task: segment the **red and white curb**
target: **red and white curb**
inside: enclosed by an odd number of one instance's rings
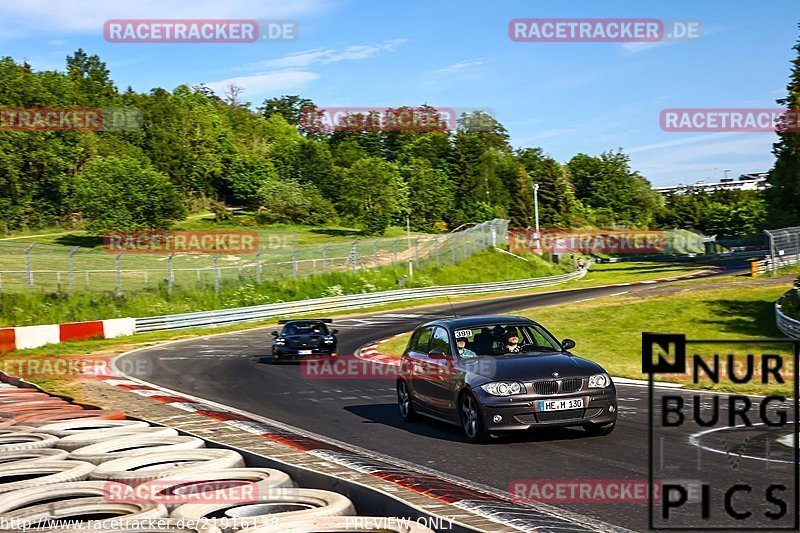
[[[116,318],[103,320],[58,324],[0,328],[0,352],[7,352],[18,350],[36,348],[49,344],[55,344],[63,342],[96,339],[106,339],[135,334],[135,320],[131,318]]]
[[[400,362],[399,358],[379,352],[379,348],[380,344],[410,333],[411,332],[405,332],[366,344],[355,351],[355,356],[372,363],[399,366]],[[656,280],[637,281],[607,285],[606,287],[616,287],[640,285],[679,281],[704,277],[718,273],[724,270],[724,267],[714,267],[693,273],[675,277],[654,279]],[[646,384],[646,381],[630,380],[632,382]],[[614,296],[623,294],[627,291],[625,291],[608,296]],[[590,300],[594,298],[587,298],[578,302]]]

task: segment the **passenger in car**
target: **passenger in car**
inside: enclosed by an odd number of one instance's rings
[[[469,349],[466,346],[467,343],[466,338],[461,337],[457,339],[458,352],[461,357],[468,358],[477,356],[476,352]]]

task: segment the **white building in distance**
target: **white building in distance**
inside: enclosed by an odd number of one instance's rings
[[[664,195],[671,194],[690,194],[702,191],[708,192],[712,192],[716,190],[764,190],[769,187],[767,180],[768,173],[764,172],[762,173],[756,173],[742,174],[738,179],[730,178],[724,178],[716,182],[712,182],[698,181],[694,184],[679,184],[671,186],[653,187],[654,190]]]

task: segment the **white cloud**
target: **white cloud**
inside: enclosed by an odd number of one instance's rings
[[[731,169],[731,176],[745,172],[768,171],[775,161],[771,151],[775,136],[762,133],[719,133],[715,134],[689,136],[679,139],[646,145],[625,150],[631,157],[632,167],[638,170],[656,184],[692,183],[701,179],[718,179],[721,171],[716,169]],[[651,152],[645,156],[642,152]]]
[[[392,52],[399,46],[407,41],[406,39],[395,39],[376,43],[361,45],[352,45],[340,49],[330,48],[314,49],[292,53],[279,58],[262,61],[243,68],[245,70],[271,68],[296,68],[305,67],[316,64],[327,64],[345,61],[352,61],[368,59],[386,52]]]
[[[206,83],[218,96],[222,97],[228,86],[232,84],[243,88],[242,99],[251,101],[255,96],[271,94],[282,94],[288,91],[302,90],[308,83],[319,78],[318,74],[312,72],[295,70],[287,70],[264,73],[260,73],[248,76],[240,76]]]
[[[698,135],[683,137],[673,140],[626,148],[626,153],[633,154],[665,148],[689,144],[700,144],[700,142],[716,139],[741,135],[743,133],[731,132],[722,132],[718,133],[709,133]]]
[[[161,19],[191,18],[195,19],[222,18],[276,19],[318,14],[328,10],[333,4],[333,0],[241,0],[234,2],[223,2],[207,0],[139,0],[135,2],[116,0],[82,0],[78,2],[71,0],[19,0],[15,2],[0,2],[0,18],[6,22],[0,30],[0,38],[21,37],[43,33],[54,34],[87,33],[101,34],[104,22],[110,19],[142,18]]]
[[[455,63],[446,67],[439,69],[433,71],[434,74],[452,74],[465,71],[466,70],[478,66],[485,64],[483,59],[475,59],[477,60],[472,60]]]

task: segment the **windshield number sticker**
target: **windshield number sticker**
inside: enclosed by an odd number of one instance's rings
[[[468,338],[472,336],[472,330],[456,330],[455,332],[455,336],[457,339],[460,338]]]

